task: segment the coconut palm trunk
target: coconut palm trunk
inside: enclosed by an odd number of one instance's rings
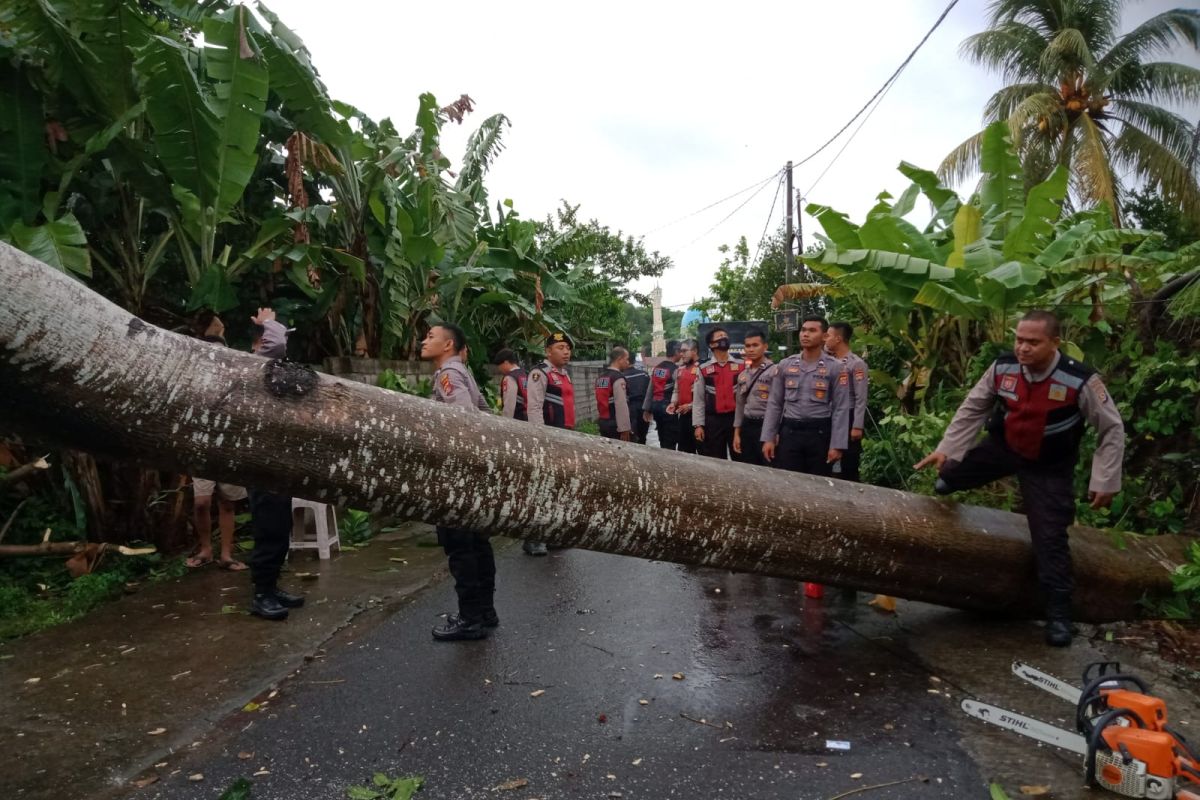
[[[0,243],[0,420],[9,427],[106,456],[310,498],[498,534],[526,535],[555,544],[632,556],[828,583],[968,609],[1034,614],[1040,609],[1024,517],[879,488],[707,459],[516,422],[338,379],[187,338],[147,325],[68,276]],[[1078,584],[1076,615],[1083,620],[1134,617],[1140,599],[1170,592],[1169,572],[1183,559],[1183,541],[1172,537],[1132,539],[1119,551],[1105,532],[1077,527],[1072,532]]]

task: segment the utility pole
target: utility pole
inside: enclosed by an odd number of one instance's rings
[[[791,284],[794,264],[793,241],[794,234],[793,223],[793,163],[789,160],[786,165],[786,193],[785,197],[786,221],[785,284]],[[790,351],[792,343],[792,333],[788,331],[786,344]]]

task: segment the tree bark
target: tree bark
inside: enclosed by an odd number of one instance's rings
[[[81,448],[158,467],[437,523],[619,554],[820,582],[969,609],[1036,615],[1041,611],[1024,517],[875,487],[702,458],[503,419],[322,375],[156,329],[92,293],[80,283],[0,243],[0,417]],[[1141,598],[1170,594],[1170,571],[1184,559],[1184,539],[1126,537],[1125,549],[1115,548],[1108,533],[1076,526],[1072,531],[1077,580],[1076,613],[1080,619],[1098,621],[1136,616]]]

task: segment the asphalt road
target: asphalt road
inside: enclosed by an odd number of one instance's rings
[[[453,590],[446,580],[373,624],[355,624],[333,640],[322,656],[285,683],[260,710],[235,714],[212,740],[171,761],[167,778],[130,794],[131,798],[213,798],[240,776],[253,779],[255,800],[334,800],[376,773],[424,775],[427,798],[830,798],[852,789],[906,780],[861,794],[872,799],[986,797],[986,783],[958,742],[955,705],[874,610],[834,589],[819,601],[805,600],[800,584],[574,550],[554,551],[549,558],[529,558],[509,543],[498,556],[500,627],[488,641],[450,644],[431,641],[429,630],[453,603]]]

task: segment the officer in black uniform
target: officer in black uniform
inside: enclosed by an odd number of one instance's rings
[[[667,411],[674,393],[676,373],[680,356],[680,343],[676,340],[671,340],[666,343],[666,359],[653,367],[650,373],[650,386],[643,403],[642,410],[643,421],[648,425],[652,419],[655,424],[660,448],[674,450],[678,446],[679,428],[679,417]]]
[[[649,423],[640,412],[645,403],[651,380],[650,376],[643,367],[631,362],[623,371],[626,383],[627,398],[631,416],[633,440],[641,444],[646,444]]]

